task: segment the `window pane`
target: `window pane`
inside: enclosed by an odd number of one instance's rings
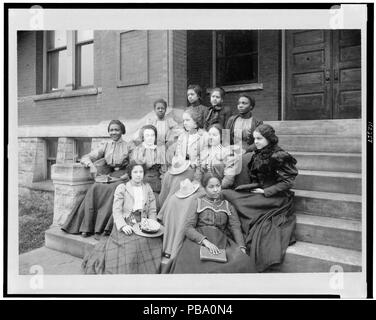
[[[46,139],[47,149],[47,158],[50,159],[56,159],[58,146],[58,138],[48,138]]]
[[[79,71],[78,80],[78,85],[80,87],[93,85],[94,81],[94,43],[89,43],[91,44],[81,45],[77,47],[77,56],[79,60],[78,63],[78,73]]]
[[[219,85],[226,85],[242,83],[251,82],[257,82],[258,66],[257,55],[253,55],[251,56],[245,56],[229,58],[223,58],[217,60],[217,79]]]
[[[67,59],[67,52],[68,51],[64,50],[57,51],[48,53],[48,87],[49,91],[61,89],[66,85]]]
[[[75,157],[76,161],[79,161],[82,157],[84,155],[90,153],[91,149],[91,138],[75,138],[76,146],[76,152]]]
[[[54,31],[48,31],[47,34],[47,49],[51,49],[60,47],[65,46],[66,46],[66,31],[62,30],[58,30]]]
[[[235,55],[247,53],[258,52],[258,32],[255,30],[233,30],[231,31],[219,31],[217,38],[217,56],[219,57]]]
[[[94,31],[92,30],[81,30],[77,31],[77,42],[80,42],[93,39],[94,37]]]

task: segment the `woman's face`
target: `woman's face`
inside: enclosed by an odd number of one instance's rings
[[[145,129],[143,133],[143,140],[147,145],[151,145],[155,144],[155,134],[154,130],[150,129]]]
[[[210,101],[212,106],[216,106],[222,103],[223,101],[223,100],[219,91],[213,91],[210,97]]]
[[[211,198],[216,199],[220,196],[221,188],[221,184],[219,180],[217,178],[213,177],[208,181],[206,188],[205,186],[205,188],[207,195]]]
[[[268,145],[269,143],[270,142],[257,131],[255,131],[253,132],[254,142],[257,149],[261,149]]]
[[[197,128],[197,125],[189,113],[184,113],[183,116],[183,122],[184,128],[188,131],[192,130]]]
[[[111,124],[109,128],[109,134],[111,138],[113,141],[117,141],[121,138],[122,134],[120,126],[117,124]]]
[[[209,145],[212,146],[216,146],[220,144],[220,139],[221,141],[220,134],[220,133],[218,129],[214,127],[213,127],[208,131],[209,137]]]
[[[245,97],[240,97],[238,101],[238,107],[237,105],[240,114],[244,114],[250,111],[251,109],[251,105],[249,99],[248,99]]]
[[[197,94],[193,89],[189,89],[188,91],[187,89],[187,98],[190,104],[191,104],[197,101],[199,98]]]
[[[162,103],[157,103],[155,107],[155,112],[157,116],[159,119],[163,119],[165,115],[166,111],[165,105]]]
[[[133,181],[138,184],[142,182],[144,175],[144,171],[142,166],[138,165],[137,165],[132,169],[131,173],[132,181]]]

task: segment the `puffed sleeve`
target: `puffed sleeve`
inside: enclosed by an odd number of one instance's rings
[[[295,158],[288,153],[284,151],[278,151],[272,155],[270,160],[270,164],[276,173],[276,184],[273,185],[264,189],[264,197],[270,197],[274,195],[279,192],[288,190],[292,188],[296,177],[298,175],[298,171],[295,166],[297,162]]]
[[[244,237],[241,230],[241,224],[236,210],[233,205],[229,204],[231,215],[229,215],[228,220],[228,226],[233,236],[235,241],[239,247],[243,247],[245,246]]]
[[[228,150],[226,155],[223,160],[224,162],[224,176],[222,180],[222,188],[224,189],[229,188],[234,184],[235,176],[240,172],[239,167],[241,161],[241,157],[236,155],[231,155],[230,151]]]
[[[94,164],[92,163],[104,157],[107,143],[104,143],[102,146],[97,149],[90,152],[90,153],[83,156],[82,157],[80,163],[84,165],[86,168]]]
[[[119,184],[115,190],[114,197],[112,212],[115,226],[116,226],[117,230],[121,230],[125,225],[127,225],[122,215],[123,209],[125,192],[126,192],[125,184]]]
[[[194,175],[194,180],[201,182],[201,180],[203,173],[201,168],[202,160],[201,158],[204,158],[206,153],[207,153],[209,142],[209,136],[207,132],[203,130],[200,133],[200,135],[198,155],[197,163]]]
[[[152,189],[149,184],[147,184],[148,192],[148,211],[147,215],[149,219],[157,220],[156,200]]]
[[[195,200],[191,202],[189,209],[188,207],[187,217],[185,221],[185,225],[184,228],[186,237],[195,242],[199,244],[203,243],[202,242],[206,237],[197,231],[196,229],[198,218],[197,207],[198,209],[198,203],[199,199],[195,199]]]

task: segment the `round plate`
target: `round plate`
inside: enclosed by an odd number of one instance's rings
[[[164,227],[161,225],[159,230],[157,232],[151,233],[147,233],[141,230],[140,225],[140,223],[136,223],[132,228],[135,234],[145,237],[158,237],[162,235],[163,235],[164,231]]]

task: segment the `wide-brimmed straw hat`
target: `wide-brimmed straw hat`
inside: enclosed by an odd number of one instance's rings
[[[173,162],[170,168],[169,169],[169,173],[173,175],[177,175],[182,173],[186,171],[189,168],[190,164],[190,160],[183,159],[179,159],[179,160]]]
[[[179,190],[175,192],[176,197],[181,198],[186,198],[193,194],[194,193],[199,189],[200,184],[197,182],[196,181],[192,182],[188,179],[186,179],[180,182],[180,188]]]
[[[141,228],[140,223],[136,223],[132,228],[135,234],[140,235],[138,236],[149,237],[158,237],[162,235],[163,235],[164,231],[164,226],[161,225],[157,232],[151,233],[144,232]]]

